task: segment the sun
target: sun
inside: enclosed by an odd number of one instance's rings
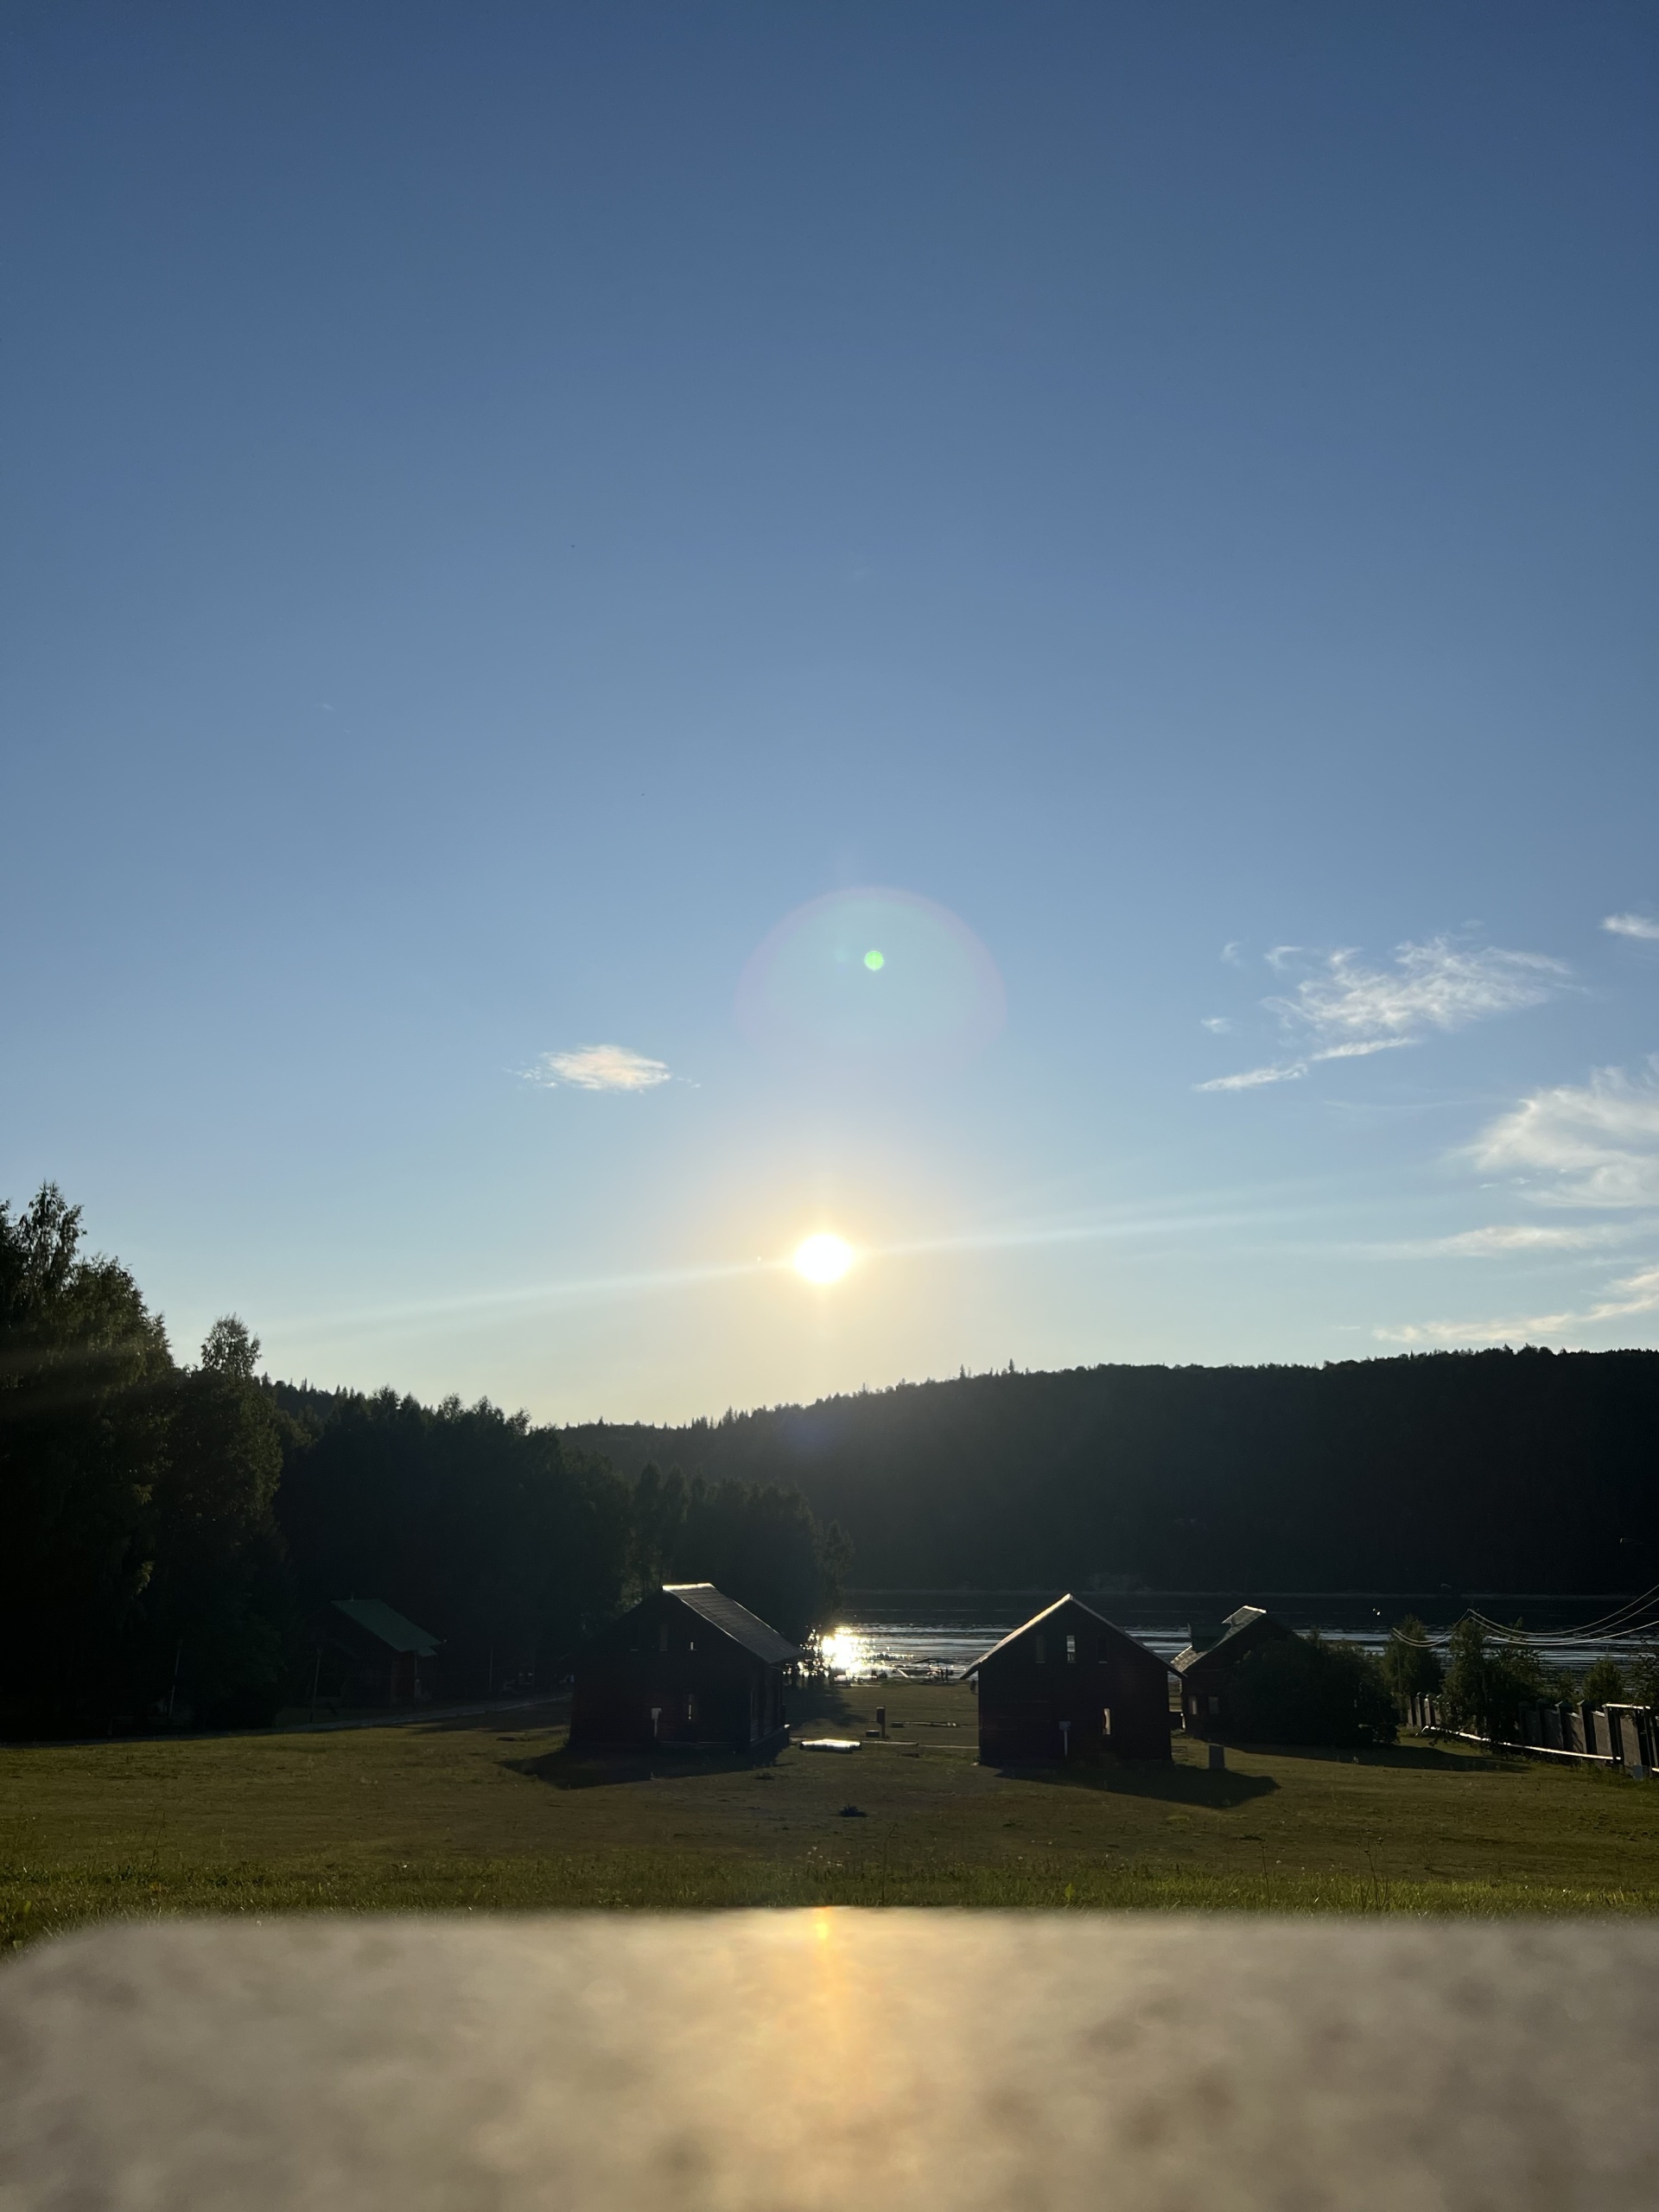
[[[852,1249],[842,1238],[825,1232],[810,1236],[798,1249],[793,1258],[794,1268],[804,1280],[817,1284],[829,1284],[839,1281],[851,1267],[855,1255]]]

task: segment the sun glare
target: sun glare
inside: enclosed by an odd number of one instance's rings
[[[854,1255],[851,1247],[841,1237],[828,1233],[816,1235],[805,1240],[795,1252],[793,1263],[799,1274],[809,1282],[828,1284],[840,1280],[852,1265]]]

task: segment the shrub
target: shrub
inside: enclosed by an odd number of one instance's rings
[[[1325,1642],[1316,1634],[1280,1640],[1253,1653],[1240,1666],[1232,1686],[1233,1733],[1243,1741],[1339,1747],[1392,1743],[1396,1732],[1393,1697],[1379,1662],[1355,1646]]]
[[[1493,1643],[1480,1622],[1465,1618],[1452,1630],[1442,1707],[1451,1726],[1495,1738],[1513,1738],[1518,1729],[1520,1705],[1531,1700],[1554,1696],[1557,1688],[1535,1651],[1519,1638]]]
[[[1380,1660],[1381,1671],[1394,1698],[1402,1708],[1413,1694],[1434,1694],[1441,1689],[1445,1672],[1438,1654],[1427,1646],[1427,1631],[1423,1623],[1414,1616],[1408,1616],[1396,1624]]]
[[[1603,1656],[1593,1662],[1585,1672],[1579,1687],[1579,1696],[1585,1701],[1597,1706],[1624,1701],[1627,1695],[1625,1676],[1618,1662],[1610,1656]]]

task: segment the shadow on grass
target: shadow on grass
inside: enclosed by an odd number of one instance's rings
[[[791,1729],[798,1729],[804,1724],[815,1725],[825,1722],[856,1724],[861,1734],[864,1723],[849,1703],[842,1686],[833,1683],[811,1682],[792,1686],[788,1699],[788,1715]]]
[[[775,1754],[758,1755],[716,1751],[601,1753],[572,1749],[567,1745],[535,1758],[503,1760],[506,1770],[562,1789],[574,1790],[632,1784],[659,1779],[683,1779],[765,1770],[775,1764]]]
[[[1276,1792],[1279,1785],[1271,1777],[1248,1774],[1231,1770],[1212,1770],[1151,1760],[1143,1762],[1081,1759],[1075,1762],[1047,1767],[1005,1764],[995,1770],[1004,1778],[1084,1790],[1096,1794],[1152,1799],[1176,1805],[1228,1809]]]
[[[1327,1764],[1459,1773],[1490,1770],[1495,1765],[1512,1766],[1528,1764],[1519,1758],[1503,1758],[1472,1745],[1443,1749],[1436,1745],[1409,1744],[1388,1746],[1341,1747],[1267,1743],[1240,1743],[1229,1740],[1228,1751],[1245,1758],[1255,1756]]]
[[[446,1715],[435,1715],[423,1722],[407,1724],[412,1734],[433,1736],[472,1732],[532,1732],[552,1726],[565,1725],[569,1719],[571,1701],[568,1693],[531,1704],[522,1704]]]

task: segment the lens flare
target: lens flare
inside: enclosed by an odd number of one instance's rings
[[[985,947],[961,918],[931,900],[906,892],[870,886],[817,899],[785,917],[750,957],[739,988],[736,1014],[752,1039],[778,1057],[826,1071],[958,1066],[981,1051],[1001,1027],[1005,1008],[1001,979]]]
[[[821,1286],[836,1282],[844,1276],[853,1263],[854,1254],[851,1247],[842,1239],[832,1234],[823,1233],[810,1236],[801,1244],[794,1255],[793,1264],[804,1280]]]

